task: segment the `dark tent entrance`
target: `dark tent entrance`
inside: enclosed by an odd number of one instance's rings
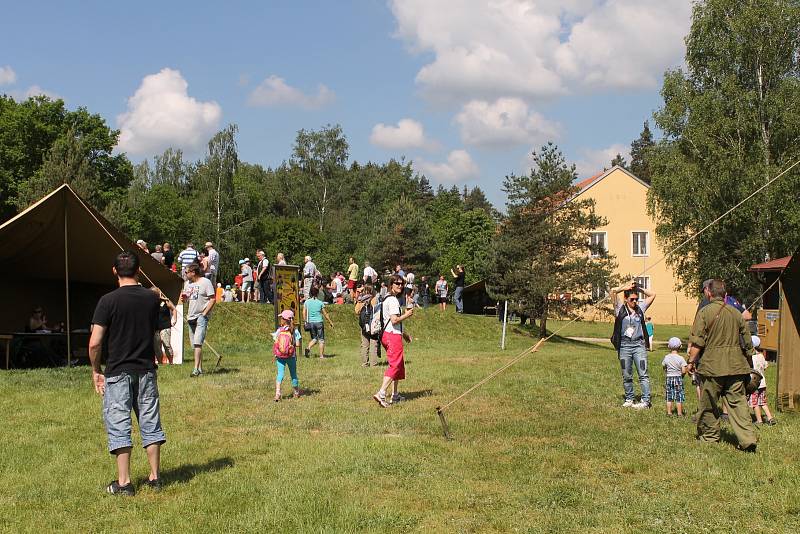
[[[141,264],[140,282],[147,287],[156,284],[173,303],[177,303],[183,281],[134,244],[77,195],[68,185],[64,184],[16,216],[0,226],[0,276],[5,288],[6,305],[0,308],[0,337],[6,344],[3,355],[11,361],[14,351],[26,343],[26,336],[53,344],[51,358],[57,355],[61,360],[40,363],[47,364],[69,363],[73,358],[85,358],[89,326],[96,303],[101,296],[118,286],[111,269],[114,258],[122,249],[136,252]],[[36,307],[44,308],[49,323],[64,323],[64,334],[26,333],[29,316]]]

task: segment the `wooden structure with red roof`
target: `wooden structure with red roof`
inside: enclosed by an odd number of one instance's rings
[[[758,274],[765,289],[769,288],[763,297],[763,305],[757,315],[759,337],[762,339],[762,348],[775,351],[777,355],[777,383],[776,406],[781,411],[800,409],[800,249],[794,255],[751,266],[749,270]]]

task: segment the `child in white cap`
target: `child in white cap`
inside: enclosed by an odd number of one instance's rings
[[[292,332],[294,313],[290,310],[283,310],[279,317],[279,328],[272,334],[274,339],[273,351],[274,359],[277,368],[275,402],[281,401],[281,384],[284,377],[286,367],[289,368],[293,390],[293,397],[296,398],[300,396],[299,382],[297,374],[296,357],[296,353],[300,346],[299,333],[296,329]]]
[[[760,338],[757,336],[751,336],[753,346],[756,351],[752,358],[753,364],[753,368],[761,374],[763,378],[761,379],[758,390],[752,393],[749,398],[749,405],[753,408],[756,418],[756,424],[763,424],[761,410],[763,409],[767,419],[766,423],[771,426],[776,424],[776,420],[773,417],[769,409],[767,401],[765,370],[769,366],[763,354],[759,349],[760,345]]]
[[[683,384],[683,376],[687,370],[687,363],[683,356],[677,353],[681,346],[680,338],[672,337],[668,340],[668,348],[672,351],[663,358],[662,365],[665,371],[666,411],[668,416],[672,416],[673,403],[676,403],[677,413],[678,416],[683,416],[683,404],[685,401],[685,394]]]

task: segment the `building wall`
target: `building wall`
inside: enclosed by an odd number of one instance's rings
[[[649,277],[649,287],[656,292],[657,296],[651,308],[646,313],[657,324],[691,324],[697,308],[697,300],[688,297],[676,287],[676,278],[671,270],[662,259],[665,254],[655,239],[655,222],[647,215],[646,200],[648,187],[620,168],[615,167],[603,178],[583,190],[577,198],[593,198],[595,202],[595,212],[609,221],[607,225],[596,230],[606,232],[606,246],[609,253],[614,255],[618,265],[617,273],[622,276],[637,276],[652,266],[644,275]],[[647,255],[633,256],[633,232],[647,232]],[[589,310],[586,319],[610,320],[610,316]]]

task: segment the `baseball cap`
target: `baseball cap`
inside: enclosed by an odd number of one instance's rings
[[[759,337],[755,335],[754,335],[750,337],[754,348],[756,348],[760,347],[761,341]]]
[[[239,262],[239,266],[240,265],[244,264],[246,261],[245,259],[240,259],[242,260],[239,260],[238,264]]]
[[[136,241],[137,246],[138,245],[143,245],[147,243],[144,240],[140,239]]]
[[[243,258],[245,259],[241,261],[244,263],[252,261],[248,258]]]
[[[280,317],[286,320],[291,320],[295,317],[293,311],[286,309],[287,310],[283,310],[280,314]]]
[[[680,348],[682,344],[680,339],[677,337],[671,337],[668,341],[668,348],[672,350],[676,350]]]
[[[207,241],[204,246],[207,247],[213,247],[213,246],[212,242],[208,241]]]
[[[230,285],[226,285],[225,288],[227,290],[231,289],[231,286]]]

